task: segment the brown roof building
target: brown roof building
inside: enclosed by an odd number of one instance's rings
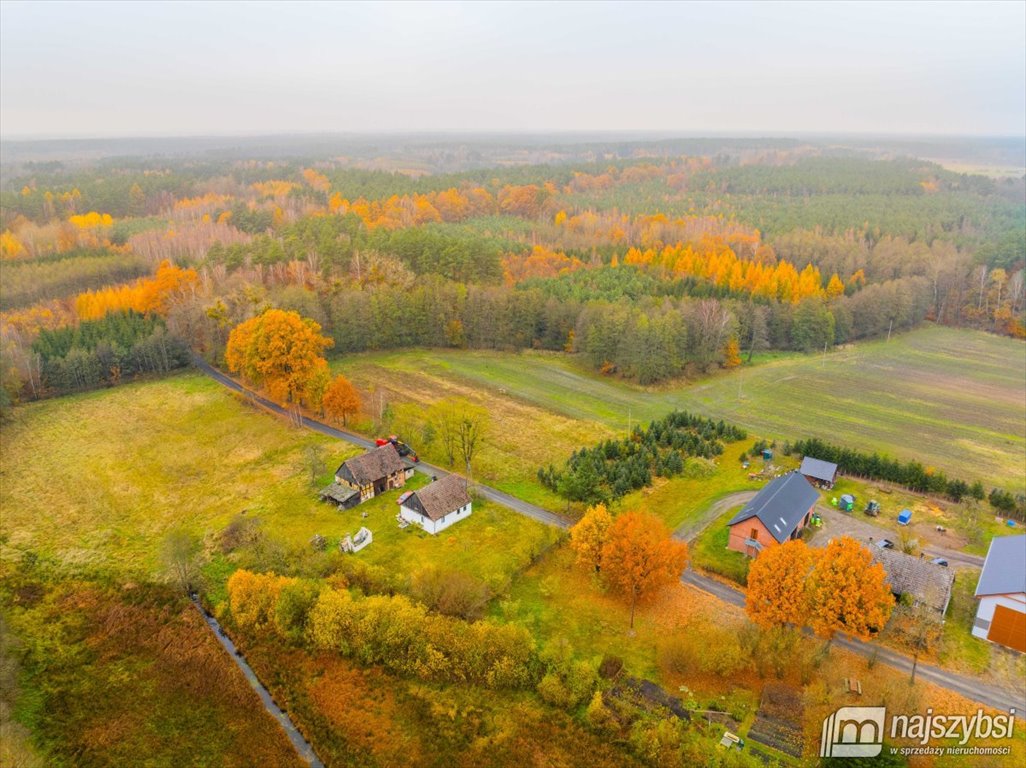
[[[337,484],[360,491],[362,501],[385,491],[405,485],[406,468],[395,447],[389,443],[372,449],[361,455],[345,461],[337,470],[335,475]]]
[[[898,596],[906,595],[916,603],[928,606],[943,615],[946,611],[950,600],[954,576],[950,568],[932,563],[928,560],[890,549],[885,549],[872,544],[870,548],[874,561],[882,565],[886,573],[886,577],[893,593]]]
[[[419,525],[430,533],[437,533],[452,524],[471,514],[472,502],[467,487],[467,482],[464,478],[454,474],[450,474],[408,495],[401,503],[400,515],[408,521]]]

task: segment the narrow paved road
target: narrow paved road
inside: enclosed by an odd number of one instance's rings
[[[280,725],[301,758],[313,768],[324,768],[324,765],[315,754],[312,747],[297,729],[288,716],[276,703],[248,664],[238,651],[230,638],[224,633],[216,619],[205,611],[197,599],[191,600],[217,639],[227,652],[230,657],[241,670],[247,681],[259,697],[265,709]]]
[[[1026,719],[1026,690],[1002,690],[991,684],[957,674],[941,668],[920,662],[917,668],[917,677],[959,694],[967,698],[1004,711],[1015,708],[1017,718]],[[844,635],[837,635],[834,640],[834,644],[868,658],[875,655],[877,660],[901,671],[911,674],[913,660],[881,645],[866,643]],[[719,581],[700,574],[689,568],[681,577],[682,582],[704,591],[730,604],[743,608],[745,603],[745,594]]]
[[[566,517],[521,500],[497,489],[475,483],[475,492],[487,499],[545,524],[567,530],[574,522]],[[199,370],[228,387],[247,396],[251,401],[268,410],[291,419],[293,414],[272,401],[259,395],[207,363],[198,356],[193,356],[193,362]],[[313,419],[301,417],[301,425],[334,438],[343,440],[363,448],[375,448],[375,441],[349,431],[336,428]],[[450,474],[446,469],[422,461],[417,463],[416,470],[428,476],[440,477]]]
[[[1017,717],[1026,717],[1026,690],[1012,692],[1000,691],[992,685],[929,665],[919,663],[917,676],[973,700],[1005,711],[1015,707]],[[565,530],[572,524],[572,520],[492,488],[478,485],[477,490],[483,496],[514,511],[539,521]],[[878,660],[902,671],[911,672],[912,659],[877,645],[872,645],[839,635],[834,642],[840,646],[866,657],[876,656]],[[706,525],[731,507],[744,503],[755,495],[753,491],[745,491],[723,497],[714,503],[698,523],[681,525],[674,534],[678,539],[691,540]],[[744,594],[718,581],[697,573],[689,568],[681,577],[682,582],[703,590],[728,603],[744,607]],[[248,396],[251,400],[270,411],[289,417],[289,412],[248,389],[195,356],[194,363],[199,370],[228,387]],[[373,441],[356,434],[329,426],[318,421],[304,418],[303,425],[314,430],[365,448],[374,447]],[[429,475],[443,476],[448,473],[441,468],[421,462],[417,470]],[[953,553],[967,560],[976,556]]]

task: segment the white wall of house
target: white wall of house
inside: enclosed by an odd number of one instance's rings
[[[985,596],[981,597],[972,631],[973,635],[983,639],[987,639],[992,619],[997,605],[1002,605],[1019,613],[1026,613],[1026,592],[1017,594]]]
[[[400,505],[400,514],[402,518],[413,524],[421,526],[427,533],[436,534],[471,515],[472,511],[472,502],[436,521],[421,515],[416,511],[404,505]]]

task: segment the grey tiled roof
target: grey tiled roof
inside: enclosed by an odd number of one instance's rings
[[[820,480],[832,482],[837,472],[837,464],[807,456],[803,458],[799,472],[803,475],[813,477]]]
[[[758,518],[780,544],[788,539],[804,516],[818,499],[818,493],[800,473],[793,472],[771,480],[729,523],[730,527],[753,517]]]

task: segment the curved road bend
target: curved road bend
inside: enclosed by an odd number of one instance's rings
[[[1026,690],[1011,695],[998,691],[989,684],[956,674],[931,665],[920,663],[916,674],[932,683],[984,704],[1006,711],[1014,706],[1018,717],[1026,717]],[[572,524],[572,520],[492,488],[478,485],[478,492],[486,498],[537,521],[566,530]],[[876,656],[878,660],[902,671],[911,672],[912,660],[893,651],[839,635],[834,642],[840,646],[866,657]],[[674,534],[677,539],[690,540],[706,525],[731,507],[744,503],[755,495],[751,490],[728,495],[716,501],[700,521],[679,527]],[[740,607],[744,607],[744,596],[741,592],[689,569],[681,577],[681,582],[703,590],[724,601]],[[194,355],[193,362],[199,370],[228,387],[246,395],[265,409],[281,415],[290,416],[285,409],[253,392]],[[373,441],[353,433],[332,427],[315,420],[303,418],[303,425],[323,434],[366,448],[375,447]],[[441,468],[422,462],[416,468],[424,474],[442,476],[448,473]]]
[[[485,498],[525,516],[532,518],[544,524],[566,530],[572,525],[573,521],[566,517],[521,500],[497,489],[475,483],[475,491]],[[193,356],[193,362],[199,370],[228,387],[243,394],[262,407],[282,416],[292,417],[286,409],[250,390],[197,356]],[[372,440],[349,431],[336,428],[305,416],[301,420],[303,426],[331,437],[342,440],[366,449],[374,448],[376,443]],[[417,462],[416,470],[428,476],[441,477],[450,474],[446,469],[424,462]]]
[[[715,501],[699,519],[682,524],[673,533],[674,538],[689,543],[701,533],[706,527],[733,507],[745,504],[755,496],[758,491],[742,491],[727,495]]]
[[[237,650],[233,642],[223,631],[214,617],[207,613],[196,599],[191,599],[217,639],[241,671],[249,684],[258,695],[265,709],[279,724],[301,758],[313,768],[325,768],[323,764],[314,752],[312,747],[297,729],[288,716],[276,703],[250,667]]]

